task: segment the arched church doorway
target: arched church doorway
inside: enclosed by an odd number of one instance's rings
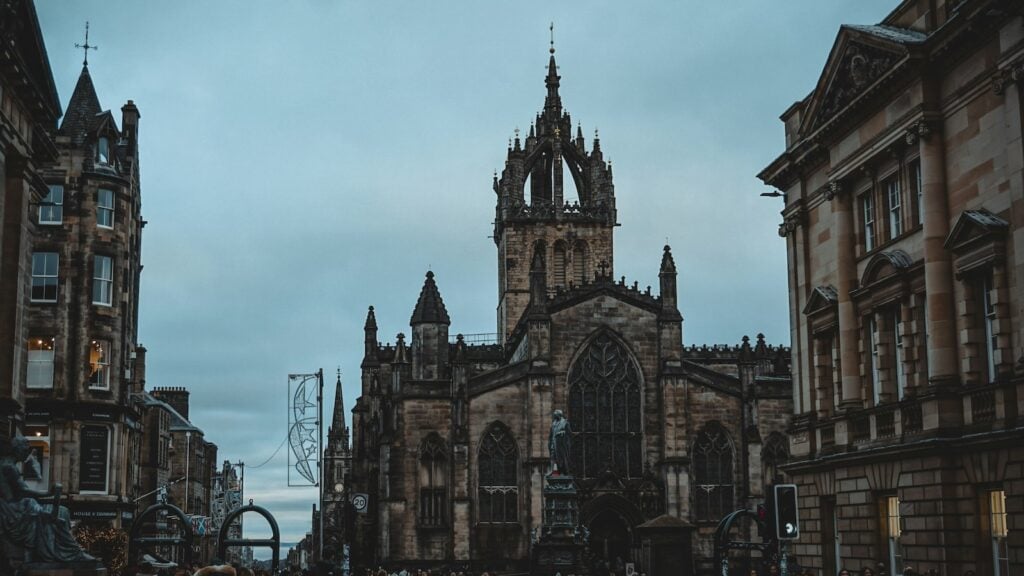
[[[612,510],[605,510],[598,513],[589,523],[589,548],[593,558],[605,561],[612,570],[616,569],[618,564],[624,564],[632,561],[631,554],[631,527],[622,516]]]
[[[641,562],[639,544],[634,529],[645,520],[643,516],[634,504],[619,494],[607,492],[587,502],[581,507],[580,514],[581,522],[589,532],[588,553],[596,574],[625,574],[625,564]]]

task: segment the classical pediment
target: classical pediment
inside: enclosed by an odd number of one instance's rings
[[[813,289],[803,311],[804,315],[811,315],[824,310],[831,309],[837,304],[838,298],[836,289],[830,285],[825,286],[819,286]]]
[[[957,251],[984,238],[998,237],[1004,235],[1010,226],[1007,221],[994,215],[986,210],[980,210],[967,210],[961,213],[945,241],[944,246],[948,250]]]
[[[910,46],[923,42],[926,38],[925,34],[914,31],[880,25],[876,26],[845,26],[841,28],[815,90],[810,100],[801,131],[806,134],[818,128],[840,114],[876,86],[909,55]]]

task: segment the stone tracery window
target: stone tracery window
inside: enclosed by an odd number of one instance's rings
[[[718,423],[711,423],[699,434],[694,445],[692,459],[694,474],[694,495],[697,520],[716,521],[734,509],[733,451],[732,444],[726,431]]]
[[[420,525],[430,527],[442,526],[446,525],[447,495],[447,460],[444,442],[435,433],[426,438],[421,446],[420,455],[420,498],[419,515]]]
[[[572,456],[572,474],[578,477],[594,478],[609,469],[620,477],[640,477],[643,472],[641,409],[641,378],[636,364],[624,346],[603,331],[590,341],[569,371],[569,418],[573,431]]]
[[[518,497],[517,468],[517,447],[514,439],[507,427],[499,422],[491,425],[485,433],[480,445],[478,467],[478,491],[479,521],[486,523],[517,523]]]
[[[777,478],[781,477],[782,473],[779,467],[787,462],[789,457],[787,442],[785,438],[780,434],[776,432],[769,436],[762,449],[762,464],[764,468],[764,482],[766,485],[774,482]]]

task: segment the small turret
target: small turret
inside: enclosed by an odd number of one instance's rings
[[[451,322],[435,281],[433,271],[428,271],[417,303],[410,321],[412,328],[412,374],[414,379],[431,380],[443,378],[446,372],[449,358],[448,331]]]
[[[378,329],[375,317],[374,307],[369,305],[366,321],[364,325],[364,357],[361,366],[362,368],[375,367],[379,366],[378,347],[378,342],[377,335]]]

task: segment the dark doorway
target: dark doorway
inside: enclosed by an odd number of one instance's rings
[[[631,538],[628,524],[620,515],[611,510],[604,510],[596,515],[590,523],[589,527],[590,533],[589,547],[594,557],[606,561],[610,567],[615,568],[617,563],[622,564],[632,561],[631,556]]]

